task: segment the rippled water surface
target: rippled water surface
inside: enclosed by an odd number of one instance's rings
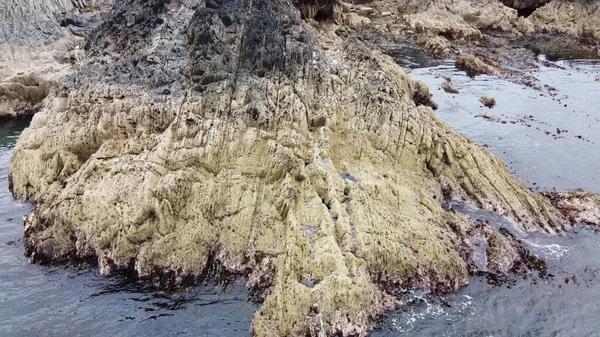
[[[487,147],[498,156],[523,180],[531,187],[549,190],[554,189],[561,190],[580,187],[600,193],[600,91],[600,61],[588,61],[574,60],[555,62],[556,67],[543,67],[529,74],[538,80],[535,84],[540,90],[493,76],[482,75],[470,80],[463,72],[457,71],[452,64],[411,70],[411,76],[427,84],[440,107],[435,113],[454,130]],[[449,94],[440,89],[440,85],[445,81],[444,77],[451,78],[451,83],[459,90],[460,94]],[[494,97],[497,103],[494,108],[486,108],[478,101],[481,96]]]
[[[237,282],[226,289],[210,284],[183,292],[164,292],[145,284],[117,278],[106,278],[98,275],[94,269],[76,272],[71,269],[45,267],[28,264],[27,258],[23,256],[23,216],[31,212],[32,204],[13,200],[8,189],[7,177],[10,157],[18,135],[29,121],[0,121],[0,337],[71,336],[100,336],[104,337],[131,336],[250,336],[250,320],[257,307],[250,302],[242,281]]]
[[[510,169],[534,190],[584,188],[600,193],[600,61],[555,61],[556,67],[544,67],[530,74],[538,80],[539,90],[490,76],[479,76],[471,80],[450,64],[412,70],[411,75],[427,84],[434,94],[434,99],[440,106],[437,115],[456,131],[487,147],[507,163]],[[472,277],[470,285],[452,294],[436,298],[418,290],[407,291],[403,296],[410,304],[389,315],[374,336],[600,336],[599,324],[600,310],[600,235],[595,228],[579,226],[567,236],[551,237],[539,234],[520,233],[503,218],[473,209],[461,209],[476,218],[492,220],[496,225],[507,227],[525,242],[532,253],[545,259],[548,267],[548,275],[510,280],[500,286],[481,276]],[[450,94],[438,89],[445,78],[450,77],[460,94]],[[496,98],[497,105],[491,109],[483,107],[478,98],[484,95]]]

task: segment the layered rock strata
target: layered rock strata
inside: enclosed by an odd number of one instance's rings
[[[128,0],[116,2],[107,16],[86,38],[85,57],[77,72],[64,77],[19,140],[11,161],[10,184],[15,197],[36,199],[36,209],[25,221],[26,251],[32,262],[47,263],[76,259],[97,259],[103,274],[126,269],[143,278],[156,278],[172,285],[197,279],[215,265],[227,272],[247,277],[247,286],[260,292],[265,300],[251,323],[254,336],[366,336],[374,318],[398,303],[393,294],[399,288],[423,287],[435,291],[451,291],[467,284],[472,252],[469,239],[473,221],[441,207],[447,200],[457,200],[508,216],[523,230],[557,232],[571,225],[564,215],[512,176],[504,164],[482,147],[448,129],[432,112],[431,94],[423,84],[410,78],[390,57],[368,48],[360,40],[335,35],[336,4],[327,1],[223,0],[196,1]],[[519,262],[520,251],[503,260],[498,252],[489,266],[506,272]],[[493,234],[493,247],[512,247],[512,241]]]
[[[43,100],[57,83],[60,77],[74,70],[84,56],[81,46],[83,38],[98,21],[102,11],[111,4],[109,0],[44,0],[40,1],[12,0],[5,0],[0,3],[0,72],[0,118],[4,117],[32,115],[41,108]]]

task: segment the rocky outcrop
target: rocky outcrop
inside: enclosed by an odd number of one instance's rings
[[[600,2],[596,1],[560,1],[554,0],[534,11],[530,18],[537,32],[566,34],[573,37],[579,38],[582,42],[590,44],[600,44]]]
[[[600,224],[600,195],[581,189],[577,189],[560,192],[546,192],[542,194],[568,218],[574,223],[580,223],[599,226]]]
[[[57,83],[60,77],[72,71],[81,60],[83,54],[80,48],[84,37],[99,20],[99,12],[109,4],[107,0],[86,1],[54,0],[33,1],[15,0],[8,0],[0,2],[0,15],[3,19],[0,23],[0,118],[10,116],[31,115],[40,109],[43,100]]]
[[[542,36],[561,36],[564,41],[556,41],[558,45],[569,43],[572,47],[591,55],[599,53],[597,47],[600,42],[600,3],[596,1],[571,1],[563,0],[541,1],[510,1],[488,0],[482,1],[460,0],[438,0],[434,1],[404,0],[399,2],[398,11],[408,24],[405,34],[412,35],[419,46],[435,55],[443,57],[460,55],[464,52],[471,53],[483,46],[491,49],[490,55],[502,55],[511,62],[518,58],[519,53],[509,52],[514,42],[526,39],[535,40]],[[522,48],[522,43],[514,47]]]
[[[532,34],[536,32],[542,32],[565,33],[578,38],[589,38],[596,43],[600,42],[597,34],[600,7],[600,3],[593,1],[571,1],[563,0],[541,1],[509,1],[489,0],[481,1],[459,0],[438,0],[434,1],[404,0],[400,2],[400,12],[405,15],[413,29],[431,32],[439,35],[450,36],[454,39],[467,38],[476,38],[488,31],[493,31],[514,34]],[[525,15],[520,15],[520,10],[532,9]]]
[[[395,305],[394,290],[419,286],[435,291],[451,291],[468,283],[469,254],[463,254],[471,220],[441,207],[448,200],[457,200],[506,215],[526,231],[560,232],[570,222],[557,210],[511,175],[505,165],[487,150],[447,128],[431,111],[431,95],[425,85],[410,78],[391,58],[369,48],[358,39],[338,37],[328,19],[333,3],[325,1],[291,3],[277,0],[227,0],[205,1],[128,0],[116,2],[108,15],[86,39],[85,58],[77,72],[62,78],[59,90],[52,91],[19,140],[11,161],[10,184],[15,197],[36,199],[36,209],[25,221],[26,251],[32,262],[48,263],[73,259],[97,259],[103,274],[126,269],[143,278],[158,279],[171,285],[200,279],[210,268],[247,277],[247,286],[260,292],[265,301],[251,323],[254,336],[366,336],[374,318]],[[517,254],[497,266],[504,270],[517,263]]]
[[[466,54],[457,56],[455,60],[455,65],[457,69],[462,70],[466,72],[468,76],[473,77],[480,74],[494,75],[498,75],[501,71],[499,69],[493,66],[486,63],[480,59],[473,55]]]

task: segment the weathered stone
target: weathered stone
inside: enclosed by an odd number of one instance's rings
[[[480,98],[480,102],[486,107],[491,108],[495,106],[496,105],[496,101],[494,98],[485,96],[483,96]]]
[[[466,72],[468,76],[473,77],[480,74],[495,75],[499,74],[500,72],[497,68],[485,63],[480,59],[475,56],[471,55],[463,55],[465,54],[457,56],[455,60],[455,65],[457,69],[462,70]]]
[[[85,60],[74,74],[61,78],[60,90],[52,91],[15,147],[9,179],[15,197],[36,199],[36,209],[25,221],[26,251],[32,262],[48,263],[69,259],[97,259],[103,274],[126,268],[142,278],[156,278],[170,285],[198,279],[217,264],[221,271],[246,276],[248,286],[260,292],[265,301],[251,322],[254,336],[366,336],[374,318],[395,305],[394,290],[416,286],[436,291],[451,291],[468,283],[467,261],[461,255],[463,235],[472,225],[467,218],[442,208],[444,201],[455,199],[508,216],[523,230],[557,232],[570,225],[560,212],[514,177],[495,155],[445,126],[427,106],[435,106],[425,85],[410,78],[391,58],[367,47],[360,39],[341,39],[328,24],[314,24],[329,13],[331,2],[260,0],[219,0],[200,6],[194,0],[117,1],[99,26],[86,37]]]
[[[458,94],[459,92],[452,84],[450,81],[444,81],[446,82],[442,83],[441,87],[445,92],[454,94]]]
[[[532,36],[537,33],[566,34],[578,39],[584,43],[593,45],[600,43],[600,3],[596,1],[577,0],[573,1],[562,0],[538,1],[459,0],[438,0],[432,1],[410,0],[403,0],[398,4],[399,10],[405,17],[414,32],[418,35],[438,35],[455,40],[477,40],[489,33],[494,35],[501,34],[514,37],[524,36]]]
[[[576,189],[559,192],[547,192],[543,193],[551,202],[555,206],[567,217],[574,223],[581,223],[595,225],[600,225],[600,195],[592,192],[581,189]]]
[[[0,2],[0,36],[0,118],[21,115],[32,115],[41,108],[41,102],[62,76],[72,71],[81,60],[71,58],[80,54],[76,52],[83,41],[83,36],[98,23],[97,18],[100,12],[109,5],[110,0],[97,0],[94,7],[86,1],[52,0],[33,1],[7,0]]]

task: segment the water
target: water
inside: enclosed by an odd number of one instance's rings
[[[454,293],[439,297],[434,297],[423,294],[408,297],[410,304],[387,317],[381,331],[373,332],[372,337],[395,336],[598,336],[598,317],[600,317],[600,262],[596,258],[600,253],[600,236],[594,229],[587,227],[579,227],[568,236],[558,238],[534,237],[528,239],[530,252],[545,258],[550,275],[544,278],[536,277],[513,280],[501,286],[490,284],[485,277],[472,277],[470,285]]]
[[[10,157],[18,135],[27,124],[27,120],[0,121],[0,337],[63,336],[225,336],[249,336],[251,319],[257,307],[250,302],[242,279],[225,288],[210,284],[179,292],[166,292],[144,283],[122,278],[106,278],[98,275],[96,269],[76,271],[62,267],[46,267],[28,264],[27,258],[23,256],[23,224],[22,217],[32,211],[32,204],[13,200],[8,188],[7,177]]]
[[[589,61],[573,60],[552,63],[561,68],[543,67],[530,73],[537,79],[540,90],[492,76],[481,75],[472,80],[449,63],[432,68],[415,69],[410,72],[413,77],[426,83],[433,94],[433,99],[441,106],[435,113],[454,130],[485,146],[504,161],[512,171],[532,188],[542,190],[583,188],[600,193],[600,177],[597,173],[600,169],[600,115],[597,110],[600,105],[600,61]],[[451,78],[454,86],[459,90],[460,94],[449,94],[438,88],[445,81],[442,76]],[[495,97],[497,104],[492,108],[486,108],[478,101],[481,96]]]
[[[600,169],[600,115],[597,110],[600,105],[600,62],[587,60],[562,61],[554,62],[558,67],[544,67],[530,74],[538,79],[539,90],[494,77],[480,76],[471,80],[448,63],[436,67],[411,70],[411,75],[427,84],[434,94],[434,100],[440,104],[437,115],[458,132],[487,147],[500,158],[534,190],[559,190],[582,187],[600,193],[600,179],[597,173]],[[454,204],[459,210],[476,218],[489,220],[497,226],[507,227],[511,232],[524,241],[533,254],[546,260],[548,275],[535,275],[526,279],[514,278],[500,285],[482,276],[472,277],[470,285],[454,293],[439,297],[431,296],[420,290],[409,291],[403,296],[410,304],[388,315],[373,336],[599,336],[598,319],[600,312],[600,237],[596,228],[578,226],[568,235],[556,237],[524,233],[499,216]],[[461,94],[450,94],[438,89],[444,80],[441,76],[450,77]],[[484,95],[495,97],[497,104],[493,109],[483,108],[478,99]],[[556,128],[569,131],[558,133]]]

